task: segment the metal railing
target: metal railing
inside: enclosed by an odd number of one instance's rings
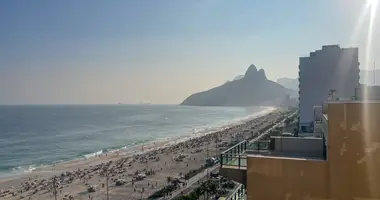
[[[245,186],[246,185],[240,184],[238,186],[226,200],[240,200],[245,199],[246,195],[246,191]]]
[[[254,151],[266,151],[271,149],[271,141],[269,140],[258,140],[260,141],[256,141],[252,143],[251,143],[247,146],[247,150]]]
[[[236,144],[224,151],[220,154],[220,165],[221,167],[226,166],[231,166],[239,168],[246,168],[247,166],[247,157],[246,153],[247,150],[252,151],[269,151],[274,149],[273,144],[273,143],[268,140],[259,140],[266,135],[272,130],[277,127],[281,124],[287,119],[285,118],[271,127],[267,129],[255,139],[248,141],[249,140],[244,140]],[[286,118],[291,118],[295,115],[296,115],[298,111],[296,111]],[[253,152],[249,152],[250,154]]]
[[[239,168],[248,166],[246,164],[246,155],[244,155],[245,152],[247,148],[247,140],[244,140],[236,144],[228,149],[224,151],[220,154],[220,161],[221,167],[226,166],[234,166]]]
[[[248,142],[249,141],[245,140],[235,145],[224,151],[220,154],[220,161],[221,167],[226,166],[230,166],[239,168],[246,168],[247,166],[247,153],[251,154],[255,152],[267,151],[271,149],[271,144],[270,140],[264,140],[256,141],[252,143],[248,143]]]

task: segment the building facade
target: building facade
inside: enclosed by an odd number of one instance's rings
[[[313,106],[320,105],[329,98],[340,99],[352,99],[355,94],[355,88],[357,88],[359,84],[359,71],[358,48],[341,48],[337,45],[330,45],[326,46],[322,46],[322,49],[310,53],[309,57],[299,57],[299,100],[300,116],[299,123],[301,132],[308,132],[312,130],[314,114]]]
[[[321,115],[323,126],[329,131],[323,130],[323,138],[288,138],[284,140],[278,137],[273,147],[265,151],[250,151],[248,146],[243,155],[231,156],[232,152],[242,152],[241,147],[237,146],[238,150],[228,152],[227,162],[222,158],[220,173],[224,176],[246,185],[246,199],[251,200],[265,199],[278,200],[302,200],[306,199],[333,200],[373,200],[380,199],[380,174],[379,170],[380,164],[380,122],[380,102],[344,101],[330,101],[327,105],[327,111]],[[305,148],[309,146],[313,148]]]

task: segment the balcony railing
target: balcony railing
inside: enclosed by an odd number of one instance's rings
[[[247,166],[246,159],[246,155],[242,155],[244,154],[247,148],[247,140],[243,140],[243,141],[233,146],[221,153],[220,157],[220,161],[221,167],[226,166],[231,166],[240,168],[243,167],[245,168]]]
[[[252,143],[251,143],[247,146],[247,150],[258,151],[265,151],[271,149],[270,144],[271,146],[271,144],[270,140],[259,140],[261,141],[256,141]]]
[[[247,198],[245,198],[246,196],[246,192],[245,185],[243,184],[239,184],[236,188],[232,193],[226,200],[242,200]]]
[[[247,153],[252,153],[253,151],[258,152],[263,151],[267,151],[271,149],[270,144],[271,144],[269,140],[260,141],[256,141],[249,144],[247,140],[244,140],[221,153],[220,158],[221,167],[226,166],[228,166],[240,169],[243,168],[245,169],[247,166]]]

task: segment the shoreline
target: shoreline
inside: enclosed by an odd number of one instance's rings
[[[136,146],[125,152],[111,152],[103,156],[82,160],[72,161],[68,163],[57,164],[53,167],[44,167],[33,172],[24,174],[16,178],[5,180],[0,180],[0,197],[5,197],[5,199],[19,199],[21,194],[24,198],[25,195],[33,199],[44,199],[51,195],[49,188],[49,181],[54,175],[58,175],[60,179],[60,195],[71,195],[77,199],[89,199],[83,193],[90,184],[96,186],[96,192],[89,194],[95,199],[102,199],[105,191],[101,184],[104,180],[104,176],[99,173],[99,169],[103,166],[111,167],[109,170],[112,175],[111,182],[111,191],[112,199],[125,199],[125,194],[130,199],[139,199],[141,194],[137,191],[145,190],[143,196],[147,197],[154,192],[165,186],[167,176],[178,177],[178,174],[184,174],[191,170],[196,169],[205,163],[206,155],[218,155],[223,148],[227,148],[230,142],[237,139],[241,136],[251,136],[264,126],[273,123],[287,113],[281,109],[277,109],[273,109],[261,114],[227,125],[219,130],[183,137],[177,137],[172,140],[162,140],[158,142],[155,141],[144,145],[144,152],[141,152],[142,145]],[[154,171],[154,175],[150,175],[134,184],[130,184],[134,178],[133,174],[144,172],[145,173],[150,170]],[[126,186],[120,187],[113,186],[118,178],[126,179]],[[185,157],[180,161],[175,161],[179,155]],[[218,142],[215,146],[213,141],[215,137],[218,138]],[[209,152],[206,153],[206,146],[210,146]],[[30,183],[39,183],[31,187]]]
[[[138,150],[143,146],[147,146],[154,145],[157,143],[161,143],[165,142],[165,145],[162,146],[165,147],[172,145],[178,142],[182,142],[211,134],[215,132],[222,131],[230,127],[245,123],[245,122],[268,114],[278,109],[274,107],[266,107],[262,106],[266,109],[238,119],[233,119],[232,121],[217,127],[210,127],[197,132],[186,135],[176,136],[165,138],[159,138],[143,143],[127,145],[121,148],[114,148],[112,147],[105,149],[98,150],[92,153],[82,155],[78,157],[69,160],[61,161],[55,161],[54,163],[44,164],[34,164],[27,166],[22,166],[14,167],[12,170],[5,173],[0,173],[0,184],[3,182],[19,178],[23,176],[33,174],[33,172],[37,172],[50,171],[47,169],[51,169],[57,166],[74,164],[82,161],[84,162],[88,160],[97,160],[94,158],[104,157],[102,156],[109,155],[117,154],[124,155],[128,155],[132,153],[139,153]],[[19,168],[21,171],[13,172],[15,168]]]

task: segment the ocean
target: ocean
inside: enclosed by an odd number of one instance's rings
[[[71,160],[88,158],[117,149],[124,149],[158,140],[204,133],[217,130],[229,124],[238,122],[249,117],[261,115],[268,112],[268,108],[260,107],[243,108],[239,107],[200,107],[169,105],[27,105],[23,106],[0,106],[0,176],[4,176],[31,171],[38,167]]]

